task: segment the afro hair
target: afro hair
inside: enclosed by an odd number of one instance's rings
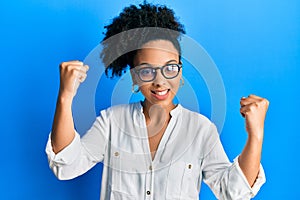
[[[186,34],[183,25],[179,23],[174,14],[174,11],[165,6],[155,5],[145,2],[143,4],[139,4],[139,6],[131,5],[129,7],[125,7],[119,15],[112,20],[112,23],[104,27],[106,30],[105,36],[102,42],[103,48],[100,56],[106,68],[105,71],[107,77],[111,69],[110,77],[121,76],[126,70],[127,66],[134,67],[133,62],[137,49],[141,48],[142,45],[150,41],[162,39],[172,42],[174,46],[177,50],[180,57],[181,53],[181,50],[178,39],[181,34]]]

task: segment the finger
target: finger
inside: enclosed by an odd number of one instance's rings
[[[74,60],[72,61],[68,61],[67,63],[74,65],[83,65],[83,62],[78,60]]]
[[[251,94],[247,97],[254,99],[261,100],[262,98],[262,97],[252,94]]]
[[[240,112],[243,117],[246,117],[250,111],[250,109],[251,111],[250,106],[245,106],[240,108]]]
[[[255,101],[261,104],[264,104],[269,105],[269,101],[265,98],[258,96],[254,95],[250,94],[252,95],[249,95],[249,98],[255,99]]]
[[[60,67],[64,68],[70,65],[74,65],[83,66],[83,62],[79,61],[78,61],[74,60],[76,61],[72,61],[62,62],[60,65]]]
[[[80,83],[84,82],[87,76],[87,74],[80,74],[80,77],[79,75],[78,80]]]
[[[259,101],[255,101],[253,102],[241,107],[240,110],[240,112],[244,113],[246,116],[248,112],[249,113],[250,113],[254,111],[258,108],[260,107],[260,103]]]
[[[74,76],[78,76],[78,74],[80,71],[82,66],[78,65],[69,65],[65,66],[62,66],[60,69],[60,73],[63,77],[64,76],[68,74],[70,74]]]
[[[240,111],[240,114],[243,116],[241,117],[245,117],[245,114]]]
[[[87,65],[83,65],[80,69],[81,72],[85,73],[89,70],[89,66]]]
[[[69,72],[76,76],[77,76],[81,73],[86,73],[85,69],[83,69],[83,66],[79,65],[69,65],[65,67],[64,71],[69,73]]]
[[[258,100],[254,99],[247,97],[249,98],[244,97],[242,99],[241,97],[240,104],[241,106],[245,106],[257,101]]]
[[[85,65],[81,67],[78,74],[78,77],[82,83],[84,81],[87,75],[87,70],[90,68],[86,65]]]
[[[255,99],[248,98],[246,99],[242,99],[240,103],[241,107],[248,106],[253,106],[262,108],[266,108],[267,109],[269,105],[269,101],[267,99],[263,98]]]

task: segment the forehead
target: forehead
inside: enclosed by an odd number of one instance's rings
[[[177,50],[171,42],[166,40],[154,40],[156,41],[151,41],[143,45],[137,52],[134,60],[135,64],[147,63],[154,64],[164,64],[172,60],[179,62],[179,54]]]

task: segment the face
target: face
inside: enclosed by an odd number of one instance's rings
[[[142,46],[141,50],[138,50],[134,60],[134,64],[135,68],[131,70],[132,80],[133,78],[133,83],[138,85],[140,90],[144,96],[146,105],[150,106],[156,104],[154,105],[159,105],[165,108],[174,108],[173,100],[178,90],[180,84],[180,80],[182,76],[182,72],[181,68],[178,74],[175,78],[168,78],[168,76],[172,76],[172,65],[168,64],[180,64],[179,56],[178,52],[174,46],[170,41],[162,40],[157,40],[155,41],[151,41]],[[149,79],[147,82],[141,80],[136,72],[143,68],[151,66],[155,68],[164,66],[166,65],[171,66],[165,68],[164,72],[165,76],[162,74],[160,69],[156,69],[155,72],[156,76],[153,80]],[[143,75],[147,76],[148,71],[143,70],[145,71]]]

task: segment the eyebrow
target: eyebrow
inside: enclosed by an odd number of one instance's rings
[[[162,66],[169,64],[173,62],[176,62],[177,64],[177,60],[173,59],[168,61]],[[152,64],[144,62],[139,64],[136,66],[143,65],[152,65]]]

